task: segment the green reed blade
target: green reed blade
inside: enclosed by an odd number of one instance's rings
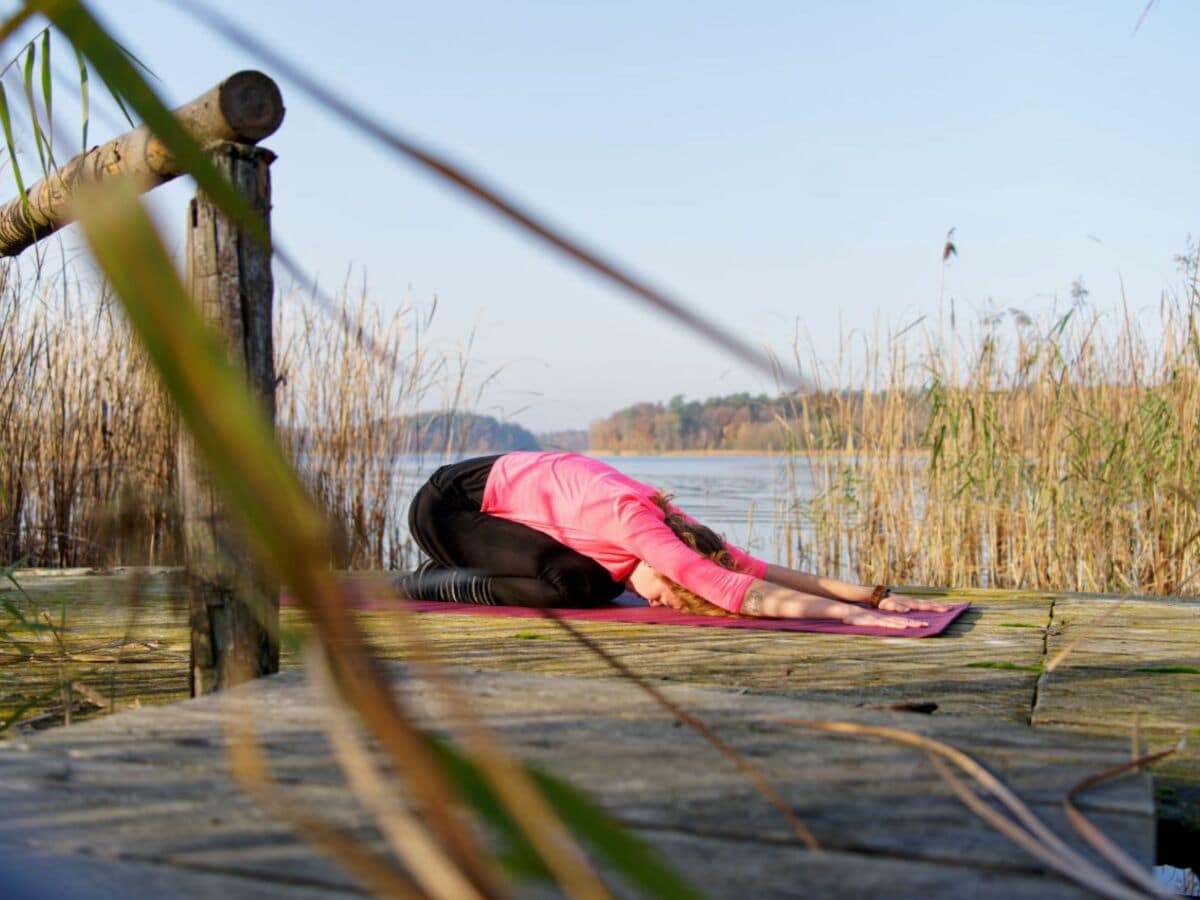
[[[527,765],[528,772],[564,822],[612,867],[647,896],[685,900],[698,900],[702,895],[667,864],[654,850],[620,824],[584,793],[563,780]],[[533,852],[473,763],[445,741],[429,736],[428,741],[430,748],[466,798],[492,826],[500,831],[509,843],[509,860],[520,873],[541,875],[544,871]]]
[[[255,536],[273,550],[275,559],[287,559],[290,540],[301,542],[292,552],[314,552],[312,540],[324,532],[318,516],[275,442],[271,428],[246,389],[240,372],[229,362],[219,341],[191,302],[158,235],[129,185],[118,185],[90,197],[91,202],[80,204],[81,219],[95,258],[106,273],[130,320],[211,470],[214,478]]]
[[[47,136],[50,159],[53,160],[53,116],[51,62],[50,33],[48,29],[43,33],[41,63],[41,83],[43,106],[45,111],[48,131]]]
[[[23,69],[22,86],[29,111],[31,127],[39,160],[41,165],[43,176],[48,175],[49,171],[44,137],[34,97],[33,82],[34,69],[36,61],[36,42],[31,42],[27,47]]]
[[[203,149],[175,118],[138,70],[139,64],[115,41],[81,0],[29,0],[29,4],[49,19],[87,59],[101,79],[113,93],[120,106],[123,100],[140,116],[203,190],[254,239],[265,246],[269,244],[269,234],[265,224],[244,199],[237,194],[209,159]]]
[[[14,179],[27,216],[29,216],[28,198],[15,147],[10,109],[3,83],[0,81],[0,124],[3,128],[6,145],[13,172]]]
[[[81,147],[81,152],[86,152],[88,148],[88,133],[90,116],[89,101],[89,72],[86,60],[78,49],[74,49],[79,72],[82,140]]]

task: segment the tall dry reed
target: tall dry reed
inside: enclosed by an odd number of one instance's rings
[[[119,311],[103,299],[85,298],[75,286],[46,281],[34,291],[6,281],[0,285],[0,565],[22,559],[30,566],[170,565],[178,562],[174,505],[176,424],[144,356],[132,341]],[[416,414],[419,410],[448,409],[465,394],[467,357],[433,350],[427,337],[433,313],[407,306],[388,316],[366,296],[341,292],[335,319],[315,313],[294,294],[277,303],[278,430],[319,502],[327,509],[339,538],[334,564],[349,568],[399,568],[413,560],[403,519],[421,455],[457,450],[457,444],[426,447]]]
[[[417,487],[422,458],[456,453],[460,445],[450,436],[448,444],[430,447],[420,413],[433,407],[450,413],[462,402],[469,362],[465,355],[454,356],[432,349],[428,337],[435,306],[423,311],[407,305],[387,315],[362,291],[356,299],[344,290],[340,297],[341,328],[294,297],[284,297],[275,330],[280,334],[278,414],[280,434],[302,477],[335,526],[336,543],[334,564],[339,568],[406,568],[415,563],[415,552],[404,520],[410,496]]]
[[[1195,254],[1184,259],[1185,290],[1162,301],[1155,333],[1147,337],[1127,311],[1105,316],[1088,307],[1080,291],[1070,309],[1040,324],[1016,310],[987,319],[973,335],[924,333],[846,343],[820,394],[797,399],[793,461],[808,468],[815,488],[811,498],[790,497],[790,524],[802,562],[822,570],[849,570],[866,582],[1091,591],[1134,591],[1168,595],[1198,592],[1200,577],[1200,301],[1196,291]]]
[[[120,562],[152,564],[173,561],[175,552],[169,496],[174,474],[174,422],[144,357],[129,339],[119,314],[106,301],[83,303],[75,287],[60,284],[28,292],[6,278],[0,286],[0,558],[8,562],[24,558],[30,566],[102,566]]]

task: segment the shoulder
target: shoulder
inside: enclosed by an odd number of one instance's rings
[[[655,534],[670,535],[673,540],[674,535],[666,524],[662,510],[645,495],[635,490],[623,489],[614,492],[612,499],[612,510],[613,518],[627,537],[636,534]]]

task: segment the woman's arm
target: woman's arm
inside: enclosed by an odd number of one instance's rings
[[[874,590],[873,586],[857,585],[836,579],[812,574],[768,563],[762,579],[767,582],[797,591],[848,603],[864,604],[869,602]],[[881,610],[893,612],[925,611],[941,612],[946,611],[951,607],[934,601],[893,594],[883,599],[879,606]]]
[[[744,596],[740,611],[741,615],[778,618],[814,618],[829,619],[856,625],[902,629],[926,626],[926,622],[882,614],[876,611],[826,597],[795,590],[757,578],[749,587]]]
[[[869,601],[874,588],[854,584],[785,567],[768,563],[763,577],[765,581],[797,591],[831,599],[851,603],[865,603]]]

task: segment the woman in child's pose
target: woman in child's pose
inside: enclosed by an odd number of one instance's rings
[[[550,607],[588,607],[606,605],[628,587],[652,604],[700,614],[830,619],[857,625],[903,629],[926,624],[886,613],[947,610],[946,605],[890,593],[885,586],[861,586],[769,564],[748,555],[671,506],[667,497],[596,459],[576,454],[551,452],[514,452],[447,465],[435,471],[413,499],[409,518],[411,534],[430,560],[414,573],[400,577],[399,586],[409,597],[479,603]]]

